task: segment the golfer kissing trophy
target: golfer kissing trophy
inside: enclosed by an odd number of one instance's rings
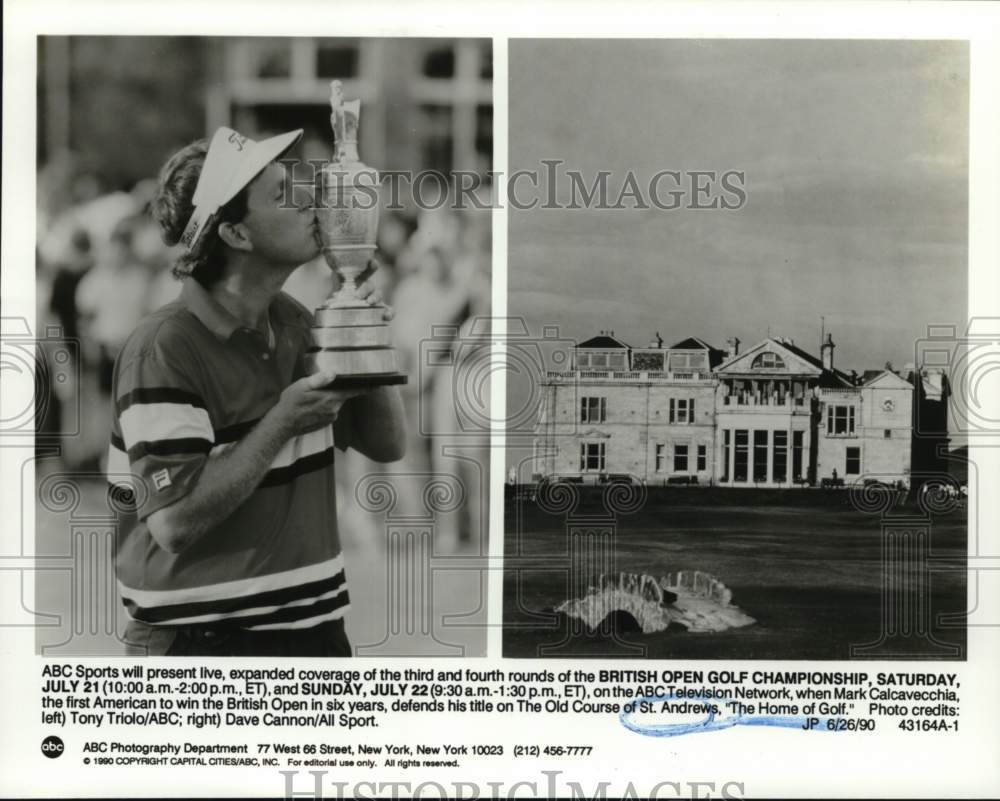
[[[367,268],[374,255],[379,215],[378,172],[360,162],[357,147],[360,100],[344,101],[341,81],[331,81],[331,123],[335,139],[334,157],[321,170],[317,188],[317,218],[324,259],[340,280],[340,286],[316,311],[312,332],[314,345],[306,356],[309,373],[324,371],[336,373],[336,378],[329,388],[346,389],[407,383],[407,376],[397,370],[396,352],[390,344],[389,327],[384,319],[385,305],[372,305],[358,297],[358,278]]]

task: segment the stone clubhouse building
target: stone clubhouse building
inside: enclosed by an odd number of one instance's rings
[[[935,455],[947,441],[947,378],[940,372],[913,369],[897,372],[890,368],[847,374],[835,368],[833,336],[826,335],[819,359],[783,337],[769,337],[742,352],[737,338],[725,352],[691,336],[667,348],[659,336],[646,347],[632,348],[607,331],[575,346],[570,370],[546,373],[533,445],[533,478],[591,483],[630,479],[653,485],[686,484],[745,487],[845,486],[861,479],[909,487],[913,473],[935,468]],[[915,436],[918,417],[922,436]]]

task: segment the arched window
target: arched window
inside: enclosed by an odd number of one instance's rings
[[[783,361],[779,355],[774,352],[767,351],[758,355],[752,362],[751,369],[783,369],[785,366]]]

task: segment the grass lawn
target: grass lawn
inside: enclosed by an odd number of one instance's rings
[[[654,658],[851,659],[850,645],[877,641],[881,627],[883,567],[880,518],[855,511],[844,503],[809,506],[740,505],[739,490],[714,490],[696,505],[687,493],[675,503],[668,494],[652,495],[638,513],[618,518],[615,569],[620,571],[648,573],[655,577],[679,570],[700,570],[714,575],[733,591],[732,602],[758,621],[752,626],[719,633],[697,635],[675,625],[657,634],[629,634],[619,637],[643,648],[641,655]],[[506,507],[504,602],[504,657],[539,657],[541,648],[564,642],[560,649],[545,656],[626,656],[633,653],[611,639],[579,636],[568,639],[567,619],[547,613],[567,598],[566,516],[545,513],[531,500],[508,500]],[[934,571],[929,573],[932,634],[935,640],[961,647],[958,657],[936,649],[923,638],[913,636],[896,641],[896,648],[924,658],[965,658],[965,629],[960,625],[939,626],[938,615],[966,611],[966,571]],[[962,508],[933,518],[930,537],[931,559],[964,566],[967,552],[966,512]],[[600,502],[584,505],[573,513],[581,517],[602,512]],[[894,513],[920,514],[916,507],[900,507]],[[531,568],[544,560],[545,568]]]

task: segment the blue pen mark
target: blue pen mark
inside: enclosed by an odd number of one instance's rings
[[[627,729],[647,737],[671,737],[689,734],[727,729],[737,726],[763,726],[798,729],[805,731],[834,731],[839,728],[828,723],[834,719],[800,716],[749,716],[730,711],[726,706],[730,699],[707,699],[683,698],[688,702],[702,702],[709,706],[714,702],[720,710],[719,714],[708,709],[704,719],[695,722],[643,724],[634,721],[631,717],[641,712],[641,703],[656,704],[678,700],[674,694],[636,698],[630,711],[622,711],[619,716],[620,723]],[[661,713],[654,709],[644,714]],[[661,714],[672,714],[668,709]]]

